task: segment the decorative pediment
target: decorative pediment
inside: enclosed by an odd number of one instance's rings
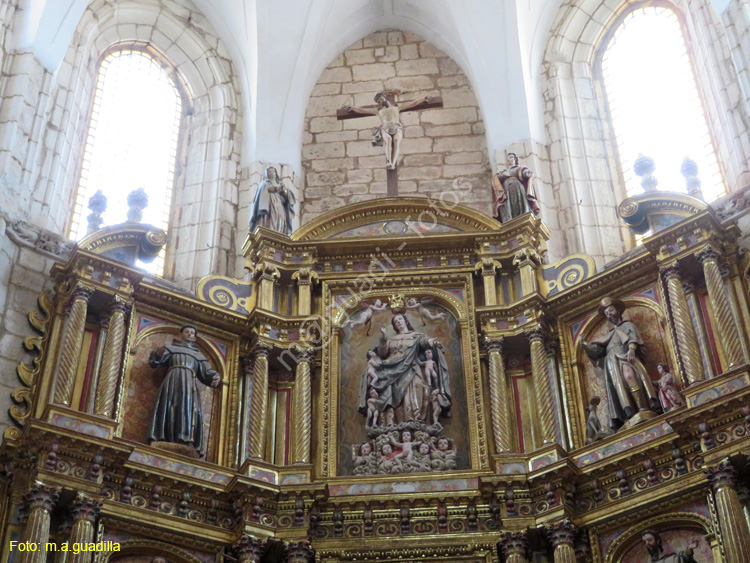
[[[618,208],[618,214],[635,234],[656,233],[680,222],[685,219],[708,209],[708,205],[701,200],[685,194],[658,191],[645,193],[630,197],[621,202]]]
[[[78,248],[102,256],[130,265],[135,265],[136,261],[149,262],[155,258],[167,241],[167,234],[162,230],[151,225],[134,223],[125,223],[103,228],[88,235],[78,243]]]

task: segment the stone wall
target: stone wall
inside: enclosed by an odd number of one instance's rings
[[[380,31],[352,44],[325,69],[313,90],[306,111],[302,155],[304,181],[301,223],[307,222],[325,211],[355,202],[384,197],[386,193],[386,174],[384,148],[372,146],[372,128],[380,124],[379,118],[371,117],[341,121],[336,120],[336,109],[346,105],[355,106],[372,105],[374,94],[384,89],[402,91],[397,100],[409,100],[428,95],[442,96],[444,108],[403,113],[404,132],[399,167],[399,195],[436,196],[452,187],[456,178],[471,182],[473,189],[460,201],[486,213],[490,213],[491,193],[491,172],[481,112],[468,79],[455,62],[441,51],[414,34],[398,31]]]

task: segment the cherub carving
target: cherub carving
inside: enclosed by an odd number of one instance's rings
[[[378,406],[380,402],[378,392],[372,387],[369,392],[369,398],[367,402],[368,408],[366,422],[366,426],[376,426],[378,421],[379,413]]]
[[[388,308],[388,304],[383,304],[380,299],[376,299],[372,305],[365,300],[361,301],[361,305],[364,310],[357,320],[350,320],[344,325],[352,328],[367,325],[367,330],[366,334],[369,335],[371,326],[371,320],[373,315],[373,311],[383,311]]]
[[[395,459],[404,459],[407,461],[411,461],[413,457],[413,447],[420,444],[416,441],[412,441],[412,435],[410,430],[404,430],[401,435],[401,442],[398,442],[393,435],[389,436],[392,444],[397,447],[401,448],[400,452],[396,454]]]
[[[405,305],[406,309],[415,310],[421,319],[424,326],[426,324],[426,320],[434,321],[441,320],[445,320],[447,317],[446,313],[442,312],[433,312],[425,306],[433,301],[433,299],[429,297],[424,297],[419,301],[413,297],[407,300]]]

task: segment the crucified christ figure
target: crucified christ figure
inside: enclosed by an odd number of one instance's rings
[[[418,109],[424,109],[434,107],[442,107],[442,98],[428,96],[415,100],[407,101],[397,105],[384,90],[376,94],[374,100],[377,105],[360,107],[345,106],[337,111],[337,119],[346,119],[371,115],[380,117],[382,125],[373,130],[373,145],[384,146],[387,169],[392,170],[396,168],[400,152],[400,145],[403,138],[403,127],[400,121],[400,112]]]

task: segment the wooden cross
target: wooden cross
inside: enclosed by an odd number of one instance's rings
[[[381,120],[381,126],[373,130],[373,146],[385,146],[387,166],[387,196],[398,196],[398,186],[397,163],[400,152],[400,144],[403,137],[403,129],[399,117],[401,112],[422,110],[443,107],[442,97],[427,97],[417,100],[404,101],[399,104],[395,102],[396,91],[381,91],[374,97],[377,104],[359,107],[346,106],[337,110],[336,115],[338,120],[349,119],[372,116],[379,116]]]

